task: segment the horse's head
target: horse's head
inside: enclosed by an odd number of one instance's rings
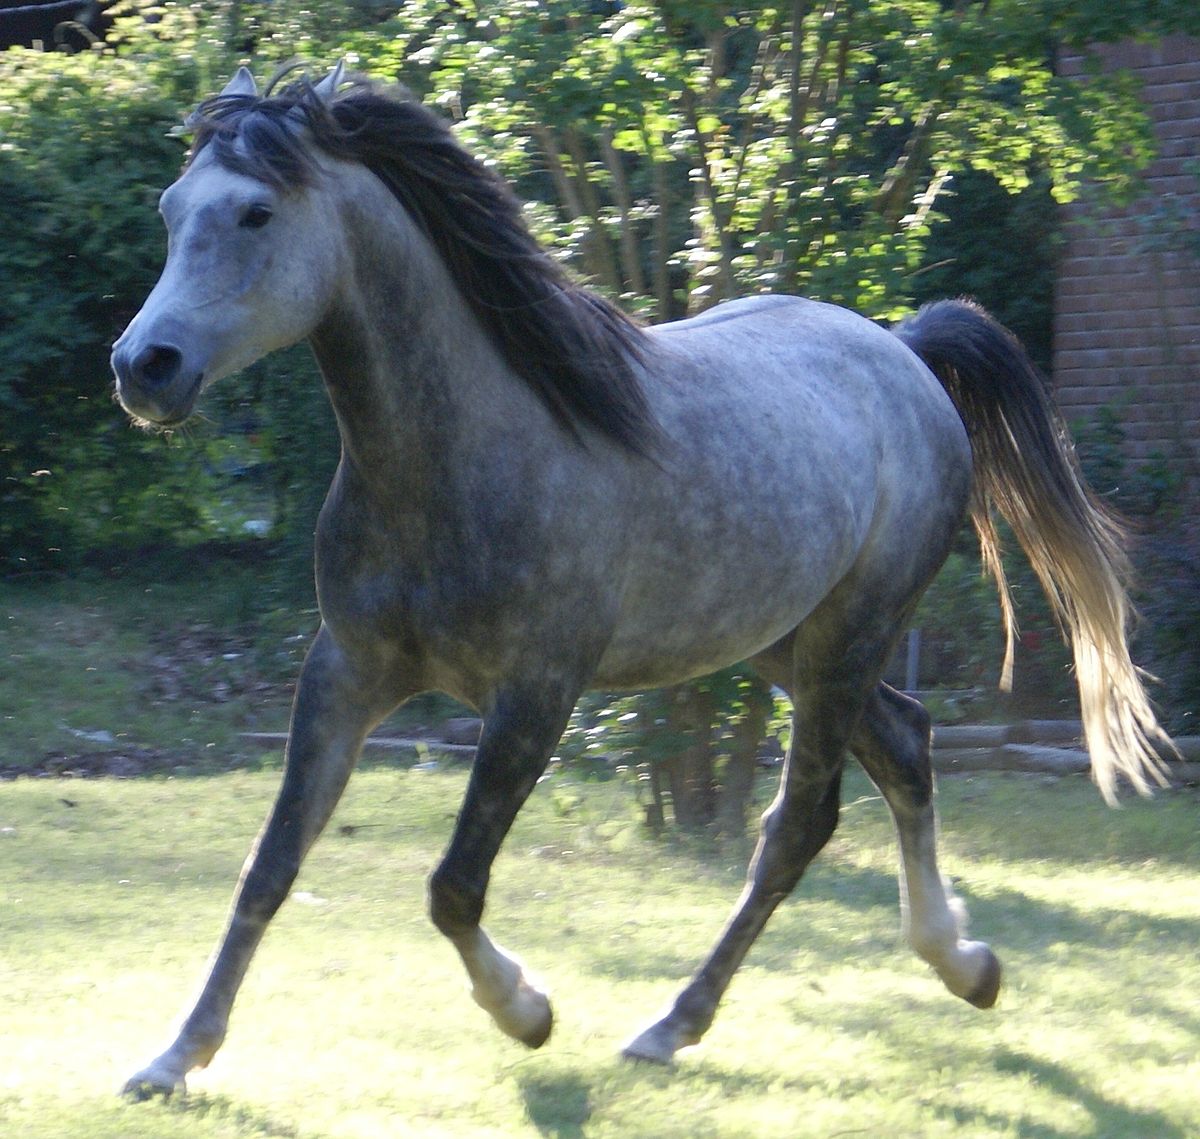
[[[269,164],[250,161],[246,136],[256,131],[256,145],[291,147],[295,160],[304,144],[305,114],[270,114],[269,100],[260,100],[252,76],[243,67],[217,99],[208,101],[196,116],[199,132],[186,171],[161,196],[160,209],[168,230],[168,255],[162,275],[142,308],[113,347],[112,362],[120,402],[131,415],[144,422],[171,426],[188,417],[202,389],[217,379],[242,369],[269,352],[308,336],[327,309],[336,283],[340,254],[328,202],[323,201],[322,182],[316,169],[277,153]],[[315,114],[334,95],[341,76],[341,68],[308,90],[307,110]]]
[[[243,69],[219,96],[204,102],[190,121],[196,135],[186,171],[162,196],[161,209],[169,231],[168,260],[158,284],[113,350],[119,399],[142,422],[170,425],[186,419],[203,387],[300,338],[338,346],[331,363],[342,364],[349,327],[357,329],[356,360],[380,353],[394,370],[417,333],[450,345],[482,337],[572,434],[586,426],[643,453],[656,433],[635,371],[646,344],[640,330],[619,309],[576,284],[530,234],[521,203],[494,170],[464,149],[439,114],[402,94],[357,81],[340,89],[341,67],[315,86],[302,79],[258,96],[252,77]]]

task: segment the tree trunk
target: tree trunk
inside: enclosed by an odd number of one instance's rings
[[[723,837],[737,840],[745,835],[748,809],[753,793],[760,746],[765,738],[773,701],[769,687],[755,677],[751,682],[751,690],[745,695],[746,710],[734,726],[733,746],[724,770],[717,813],[717,830]]]
[[[914,196],[917,179],[929,157],[932,133],[940,117],[940,108],[930,103],[921,112],[906,142],[901,156],[889,171],[879,191],[875,205],[876,211],[891,225],[895,225],[909,210]]]
[[[640,244],[632,216],[632,203],[622,155],[612,145],[612,130],[606,127],[601,133],[601,145],[607,167],[613,182],[614,197],[621,219],[620,246],[622,266],[625,279],[633,291],[640,296],[646,293],[646,285],[640,257]]]
[[[682,736],[690,741],[682,751],[661,763],[671,793],[673,820],[679,829],[693,833],[703,831],[715,821],[717,793],[711,737],[715,711],[715,698],[711,692],[689,686],[680,686],[674,690],[668,705],[668,716],[673,734]]]
[[[623,290],[622,280],[606,234],[602,231],[598,200],[586,174],[586,162],[577,136],[572,127],[567,130],[566,147],[576,169],[573,174],[564,162],[558,139],[553,129],[543,124],[534,124],[532,131],[540,147],[562,208],[569,220],[586,218],[589,223],[587,238],[580,245],[587,274],[619,295]]]
[[[654,220],[654,265],[653,269],[656,312],[658,322],[666,322],[673,318],[673,300],[670,275],[670,208],[671,200],[668,176],[669,164],[655,160],[652,173],[657,210]]]
[[[586,243],[587,256],[592,274],[598,282],[618,296],[625,291],[623,281],[609,236],[604,229],[600,204],[595,187],[588,176],[587,159],[579,133],[572,125],[564,129],[564,144],[575,168],[574,179],[584,214],[590,221],[589,231]]]
[[[733,243],[725,210],[722,206],[713,173],[712,156],[715,144],[709,134],[703,130],[695,92],[685,84],[682,95],[682,104],[695,141],[702,199],[713,231],[712,237],[718,254],[718,273],[714,293],[705,297],[702,308],[707,308],[732,295],[733,277]]]

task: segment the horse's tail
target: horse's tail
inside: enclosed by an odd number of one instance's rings
[[[1015,336],[979,307],[967,301],[942,301],[926,306],[895,330],[899,338],[924,361],[945,387],[966,426],[974,454],[974,489],[970,513],[981,543],[984,562],[997,580],[1007,635],[1004,680],[1010,682],[1015,631],[1014,611],[1001,560],[993,509],[1007,520],[1040,580],[1074,656],[1086,745],[1091,755],[1093,777],[1107,802],[1114,804],[1117,775],[1124,775],[1140,793],[1149,794],[1150,778],[1165,786],[1164,769],[1155,744],[1169,751],[1173,746],[1157,721],[1128,648],[1130,605],[1126,588],[1130,566],[1123,549],[1124,531],[1119,521],[1086,487],[1067,431],[1038,371]]]

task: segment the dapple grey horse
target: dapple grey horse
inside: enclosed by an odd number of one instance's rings
[[[997,571],[993,509],[1007,518],[1045,584],[1073,646],[1095,778],[1110,799],[1121,774],[1145,791],[1161,735],[1128,652],[1120,529],[1083,487],[1067,437],[1035,371],[1014,338],[974,305],[942,301],[893,333],[838,307],[775,295],[732,302],[682,322],[644,329],[569,279],[528,233],[516,197],[429,110],[362,82],[296,80],[260,95],[246,70],[192,116],[193,145],[185,172],[160,200],[170,239],[163,276],[113,350],[119,399],[139,422],[169,426],[186,419],[204,388],[274,350],[307,338],[323,373],[341,434],[342,458],[318,524],[315,566],[322,622],[298,680],[281,792],[241,875],[227,928],[198,999],[169,1048],[128,1081],[130,1092],[171,1091],[215,1056],[252,954],[340,797],[367,731],[412,694],[437,688],[480,710],[484,725],[461,813],[429,888],[432,920],[461,953],[477,1001],[506,1033],[536,1048],[549,1036],[550,1002],[480,926],[490,868],[512,821],[542,773],[581,691],[670,685],[745,659],[794,701],[793,743],[739,901],[712,954],[666,1015],[627,1044],[628,1056],[662,1062],[700,1039],[752,942],[835,828],[846,753],[861,762],[893,811],[900,844],[903,924],[910,942],[955,995],[986,1008],[997,998],[1001,967],[987,944],[965,939],[937,866],[927,712],[880,681],[885,662],[968,510]]]

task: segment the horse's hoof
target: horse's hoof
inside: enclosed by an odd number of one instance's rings
[[[521,975],[514,989],[502,1004],[492,1004],[479,989],[473,990],[474,999],[490,1014],[497,1025],[506,1035],[534,1049],[541,1047],[550,1036],[553,1026],[553,1012],[549,999],[544,992]]]
[[[975,986],[963,999],[978,1009],[990,1009],[995,1005],[1000,991],[1003,971],[1000,961],[990,949],[985,947],[986,951],[983,971]]]
[[[658,1022],[635,1037],[622,1048],[621,1053],[622,1058],[637,1063],[647,1063],[665,1067],[674,1067],[674,1057],[679,1045],[677,1034],[665,1022]]]
[[[121,1096],[136,1102],[142,1102],[158,1096],[168,1098],[176,1094],[184,1096],[187,1092],[185,1079],[181,1076],[175,1077],[168,1073],[152,1066],[139,1072],[125,1082],[121,1090]]]
[[[553,1013],[550,1005],[547,1001],[542,1019],[516,1037],[520,1042],[532,1049],[536,1049],[545,1044],[551,1034],[553,1026]]]

